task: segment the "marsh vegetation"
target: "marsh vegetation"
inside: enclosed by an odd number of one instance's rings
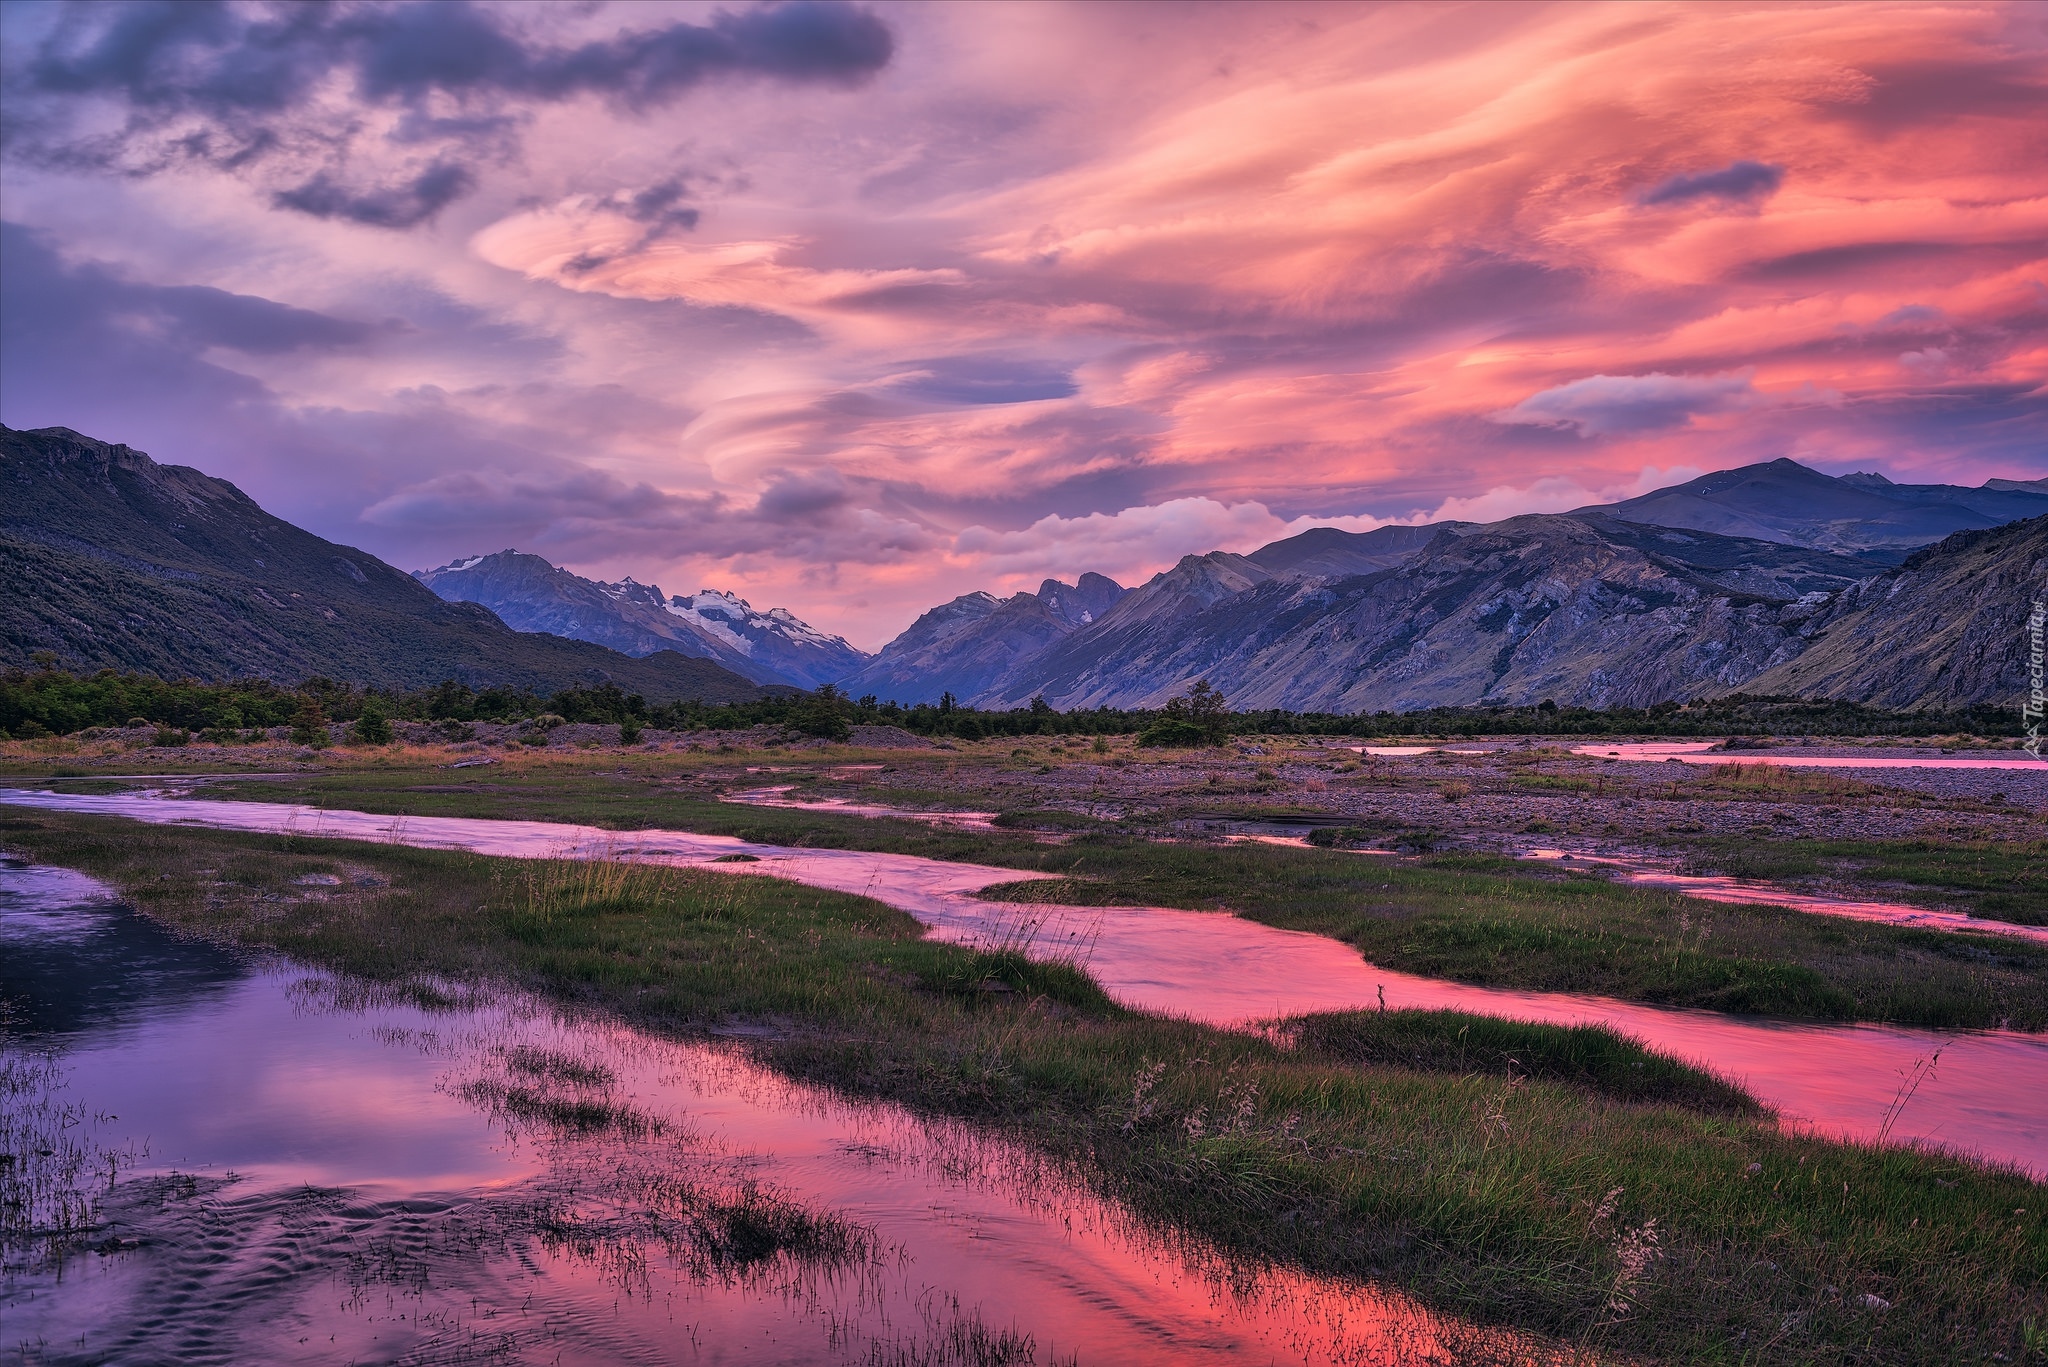
[[[934,943],[909,918],[873,902],[746,875],[609,865],[587,868],[294,837],[241,835],[40,814],[9,816],[0,837],[36,858],[86,868],[124,888],[146,910],[191,932],[268,946],[387,982],[507,980],[665,1032],[740,1032],[756,1057],[787,1074],[1009,1132],[1080,1169],[1151,1221],[1205,1236],[1241,1256],[1397,1286],[1444,1310],[1590,1348],[1692,1361],[1920,1362],[2021,1354],[2027,1321],[2048,1309],[2041,1278],[2048,1241],[2034,1185],[2022,1176],[1931,1154],[1826,1142],[1783,1130],[1724,1084],[1611,1037],[1434,1013],[1340,1013],[1261,1036],[1136,1015],[1110,1003],[1080,969],[992,948]],[[542,1122],[616,1124],[614,1117],[576,1110]],[[548,1069],[507,1066],[508,1090]]]

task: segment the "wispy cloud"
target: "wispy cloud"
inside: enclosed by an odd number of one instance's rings
[[[2048,35],[2010,5],[1606,6],[1449,7],[829,4],[568,6],[357,0],[322,6],[237,2],[1,7],[7,213],[34,230],[35,271],[8,270],[0,413],[9,424],[64,422],[235,477],[284,514],[413,566],[519,543],[595,573],[737,587],[875,644],[935,599],[1095,568],[1130,582],[1193,550],[1245,548],[1313,520],[1504,516],[1636,493],[1644,471],[1699,471],[1781,456],[1919,480],[2041,475],[2048,414],[2048,175],[2038,151],[2048,107]]]

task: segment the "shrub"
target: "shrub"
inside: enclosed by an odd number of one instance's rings
[[[394,735],[387,711],[381,701],[372,696],[365,699],[358,717],[352,728],[352,735],[355,743],[367,745],[385,745],[393,741]]]
[[[1144,747],[1181,748],[1201,746],[1207,742],[1208,736],[1203,728],[1185,720],[1169,717],[1163,717],[1140,731],[1137,737],[1137,745]]]
[[[189,734],[181,729],[166,726],[157,728],[152,744],[161,747],[174,747],[186,745],[190,738]]]
[[[630,746],[640,743],[643,730],[641,722],[637,719],[630,717],[620,724],[620,731],[619,740],[622,745]]]
[[[1197,682],[1187,694],[1170,699],[1162,710],[1160,720],[1147,728],[1148,732],[1165,733],[1172,727],[1188,728],[1199,734],[1197,741],[1155,740],[1152,744],[1180,745],[1189,744],[1220,744],[1228,734],[1230,713],[1225,696],[1204,679]]]
[[[785,725],[790,731],[830,740],[846,740],[850,735],[851,728],[848,714],[852,705],[834,685],[824,683],[814,692],[800,699],[790,712]]]
[[[318,697],[312,693],[301,694],[299,705],[292,718],[290,738],[294,744],[321,749],[330,743],[327,714]]]

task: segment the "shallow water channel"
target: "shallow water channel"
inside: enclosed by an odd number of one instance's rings
[[[824,1364],[1416,1362],[1501,1339],[1444,1323],[1373,1290],[1229,1263],[1198,1243],[1162,1240],[1026,1149],[777,1078],[730,1048],[665,1041],[513,996],[397,994],[279,959],[242,956],[174,936],[71,871],[0,865],[0,1099],[1,1195],[13,1203],[0,1227],[0,1350],[21,1363],[583,1363]]]
[[[1695,764],[1722,764],[1855,769],[1916,769],[2025,770],[2048,775],[2048,763],[2022,752],[1999,755],[1817,755],[1795,751],[1722,751],[1719,742],[1704,742],[1659,742],[1599,743],[1574,747],[1572,753],[1586,757],[1644,762],[1676,761]]]
[[[223,828],[370,840],[508,856],[622,857],[691,866],[732,854],[752,854],[758,862],[721,864],[723,872],[763,874],[877,899],[912,914],[942,937],[965,943],[1025,943],[1036,956],[1079,959],[1112,996],[1133,1007],[1230,1026],[1316,1011],[1374,1007],[1450,1008],[1501,1017],[1556,1023],[1600,1022],[1736,1081],[1794,1125],[1841,1137],[1943,1146],[2010,1163],[2048,1179],[2048,1037],[2006,1031],[1950,1032],[1896,1027],[1814,1025],[1660,1008],[1589,996],[1485,988],[1428,979],[1373,966],[1348,945],[1320,936],[1276,929],[1228,914],[1139,907],[1084,908],[982,901],[974,891],[1025,876],[1015,870],[851,850],[794,850],[726,837],[673,831],[616,832],[568,824],[441,817],[399,817],[280,804],[0,789],[0,802]]]
[[[1700,899],[1738,904],[1778,906],[1797,911],[1946,932],[2001,935],[2048,945],[2048,926],[2026,925],[1909,904],[1847,898],[1829,894],[1799,892],[1763,881],[1716,874],[1687,874],[1680,871],[1676,861],[1641,855],[1535,848],[1517,855],[1522,859],[1571,865],[1581,869],[1608,871],[1630,885],[1657,888]]]
[[[921,811],[887,805],[862,803],[844,797],[819,797],[808,800],[789,796],[797,790],[796,785],[779,785],[724,793],[719,800],[740,805],[810,811],[831,814],[904,819],[952,829],[979,831],[992,830],[998,813],[960,810]]]

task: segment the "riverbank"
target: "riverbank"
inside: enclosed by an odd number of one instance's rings
[[[1866,924],[1769,906],[1713,902],[1612,882],[1598,872],[1516,861],[1501,830],[1480,820],[1483,801],[1597,804],[1623,816],[1638,809],[1630,776],[1609,762],[1521,753],[1489,759],[1494,782],[1507,796],[1446,801],[1441,768],[1383,765],[1340,775],[1266,756],[1105,756],[1078,744],[1059,748],[900,753],[846,749],[680,754],[611,750],[502,753],[398,748],[328,753],[323,770],[206,779],[207,795],[404,815],[564,821],[621,830],[677,828],[787,846],[880,851],[1014,868],[1025,885],[997,895],[1030,900],[1228,910],[1274,926],[1337,937],[1387,968],[1482,986],[1601,995],[1648,1004],[1756,1013],[1803,1020],[1884,1022],[1944,1028],[2048,1029],[2048,949],[2008,938]],[[2037,907],[2042,852],[2031,813],[1993,811],[1999,837],[1819,843],[1775,836],[1662,835],[1673,857],[1879,886],[1889,901],[1940,888],[1933,900],[2010,901],[2019,920]],[[789,786],[792,797],[1001,812],[996,829],[952,830],[931,821],[851,815],[822,802],[770,808],[719,800],[738,789]],[[1313,830],[1361,833],[1402,852],[1389,857],[1225,842],[1233,830]],[[1663,777],[1656,784],[1700,784],[1691,812],[1752,802],[1724,771]],[[1636,844],[1630,836],[1596,834],[1593,821],[1529,821],[1519,841]],[[1767,792],[1781,810],[1842,799],[1840,779]],[[1921,823],[1956,819],[1941,803],[1881,789],[1880,798]],[[70,792],[145,786],[72,779],[55,785]],[[1593,769],[1592,779],[1548,771],[1558,766]],[[1339,779],[1370,779],[1368,787],[1334,788]],[[1580,787],[1527,787],[1532,778]],[[1351,810],[1370,800],[1377,817]]]
[[[82,867],[121,886],[148,911],[193,932],[261,945],[383,979],[499,976],[666,1031],[744,1030],[762,1059],[791,1074],[1004,1128],[1091,1167],[1112,1192],[1155,1219],[1203,1233],[1244,1254],[1396,1285],[1445,1310],[1608,1349],[1707,1362],[1760,1360],[1905,1362],[2019,1353],[2022,1319],[2043,1314],[2044,1225],[2026,1179],[1943,1157],[1838,1144],[1782,1133],[1719,1084],[1602,1035],[1407,1013],[1347,1015],[1303,1026],[1295,1045],[1123,1012],[1074,969],[932,942],[910,918],[868,901],[761,879],[602,864],[493,860],[465,854],[157,827],[68,815],[9,813],[1,836],[35,858]],[[1624,1276],[1651,1237],[1659,1257]]]

